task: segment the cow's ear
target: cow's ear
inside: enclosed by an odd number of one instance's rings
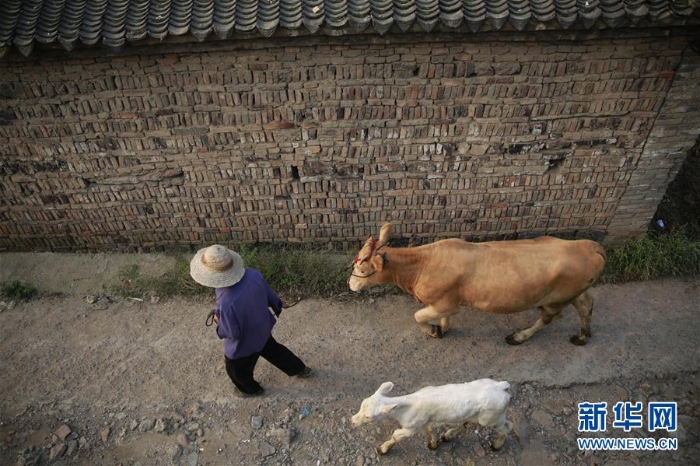
[[[385,395],[389,393],[393,388],[394,386],[392,382],[384,382],[378,389],[376,393],[381,395]]]
[[[375,269],[379,272],[383,270],[385,259],[384,255],[380,254],[377,253],[372,256],[371,262]]]

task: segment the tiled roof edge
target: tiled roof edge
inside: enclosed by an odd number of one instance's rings
[[[59,44],[68,52],[77,47],[101,45],[117,51],[126,46],[179,37],[193,42],[233,38],[240,40],[263,37],[309,35],[341,36],[359,34],[385,34],[449,32],[469,34],[480,34],[496,31],[529,31],[535,34],[544,31],[597,30],[700,25],[700,13],[695,0],[321,0],[69,0],[1,0],[0,5],[0,58],[13,48],[25,56],[30,55],[37,44],[41,46]]]

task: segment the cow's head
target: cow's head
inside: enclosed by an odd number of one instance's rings
[[[366,287],[380,283],[379,277],[375,275],[384,269],[385,257],[380,253],[379,249],[386,245],[389,239],[391,232],[392,225],[388,223],[381,228],[378,241],[371,237],[366,240],[362,248],[353,261],[353,269],[348,282],[350,289],[357,292]]]

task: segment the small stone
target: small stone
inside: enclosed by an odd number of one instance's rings
[[[179,433],[176,438],[177,444],[183,448],[188,448],[190,444],[190,443],[189,439],[185,433]]]
[[[80,437],[78,441],[78,446],[80,450],[85,450],[89,449],[89,442],[88,442],[86,437]]]
[[[155,423],[154,430],[159,433],[160,433],[164,432],[167,428],[165,420],[162,418],[158,418]]]
[[[135,430],[139,427],[139,423],[140,424],[138,420],[135,419],[131,421],[129,425],[129,429],[133,431],[134,430]]]
[[[474,452],[478,457],[483,458],[486,454],[486,452],[484,448],[479,443],[475,443],[472,448]]]
[[[117,420],[122,420],[126,418],[127,416],[127,414],[123,412],[119,412],[121,413],[116,414],[116,416],[115,416]]]
[[[363,456],[358,456],[355,462],[355,466],[363,466],[365,461]]]
[[[276,428],[271,430],[271,436],[276,438],[285,446],[289,447],[294,437],[294,433],[293,429],[287,428]]]
[[[259,445],[260,450],[261,454],[263,457],[267,457],[273,455],[276,451],[274,447],[268,443],[264,441],[261,441]]]
[[[160,297],[158,296],[151,296],[150,298],[150,302],[153,304],[155,304],[159,302],[160,301]]]
[[[197,466],[198,464],[199,454],[196,452],[191,452],[187,457],[186,461],[188,466]]]
[[[100,437],[103,443],[106,443],[108,440],[111,431],[110,427],[106,427],[100,431]]]
[[[258,429],[262,428],[263,424],[263,418],[259,416],[252,416],[251,420],[251,424],[252,428],[257,429]]]
[[[144,420],[139,424],[138,428],[140,432],[147,432],[153,429],[155,422],[153,419],[147,419],[145,420]]]
[[[72,456],[78,449],[78,441],[74,440],[70,440],[67,444],[66,456]]]
[[[66,444],[62,443],[60,443],[51,448],[49,457],[50,461],[53,461],[59,458],[63,457],[64,454],[67,448]]]
[[[69,426],[65,424],[62,424],[55,432],[55,436],[62,441],[65,441],[68,436],[71,432],[71,430]]]
[[[200,425],[198,423],[194,422],[192,422],[185,428],[190,432],[195,432],[200,429]]]
[[[93,304],[97,302],[98,301],[98,297],[94,295],[88,295],[86,296],[85,297],[85,302],[89,304]]]

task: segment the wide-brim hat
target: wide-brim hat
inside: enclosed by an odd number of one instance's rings
[[[241,280],[245,272],[245,267],[244,262],[241,256],[235,252],[221,245],[216,244],[205,248],[201,248],[190,262],[190,275],[196,282],[207,287],[218,288],[228,287],[237,283]]]

